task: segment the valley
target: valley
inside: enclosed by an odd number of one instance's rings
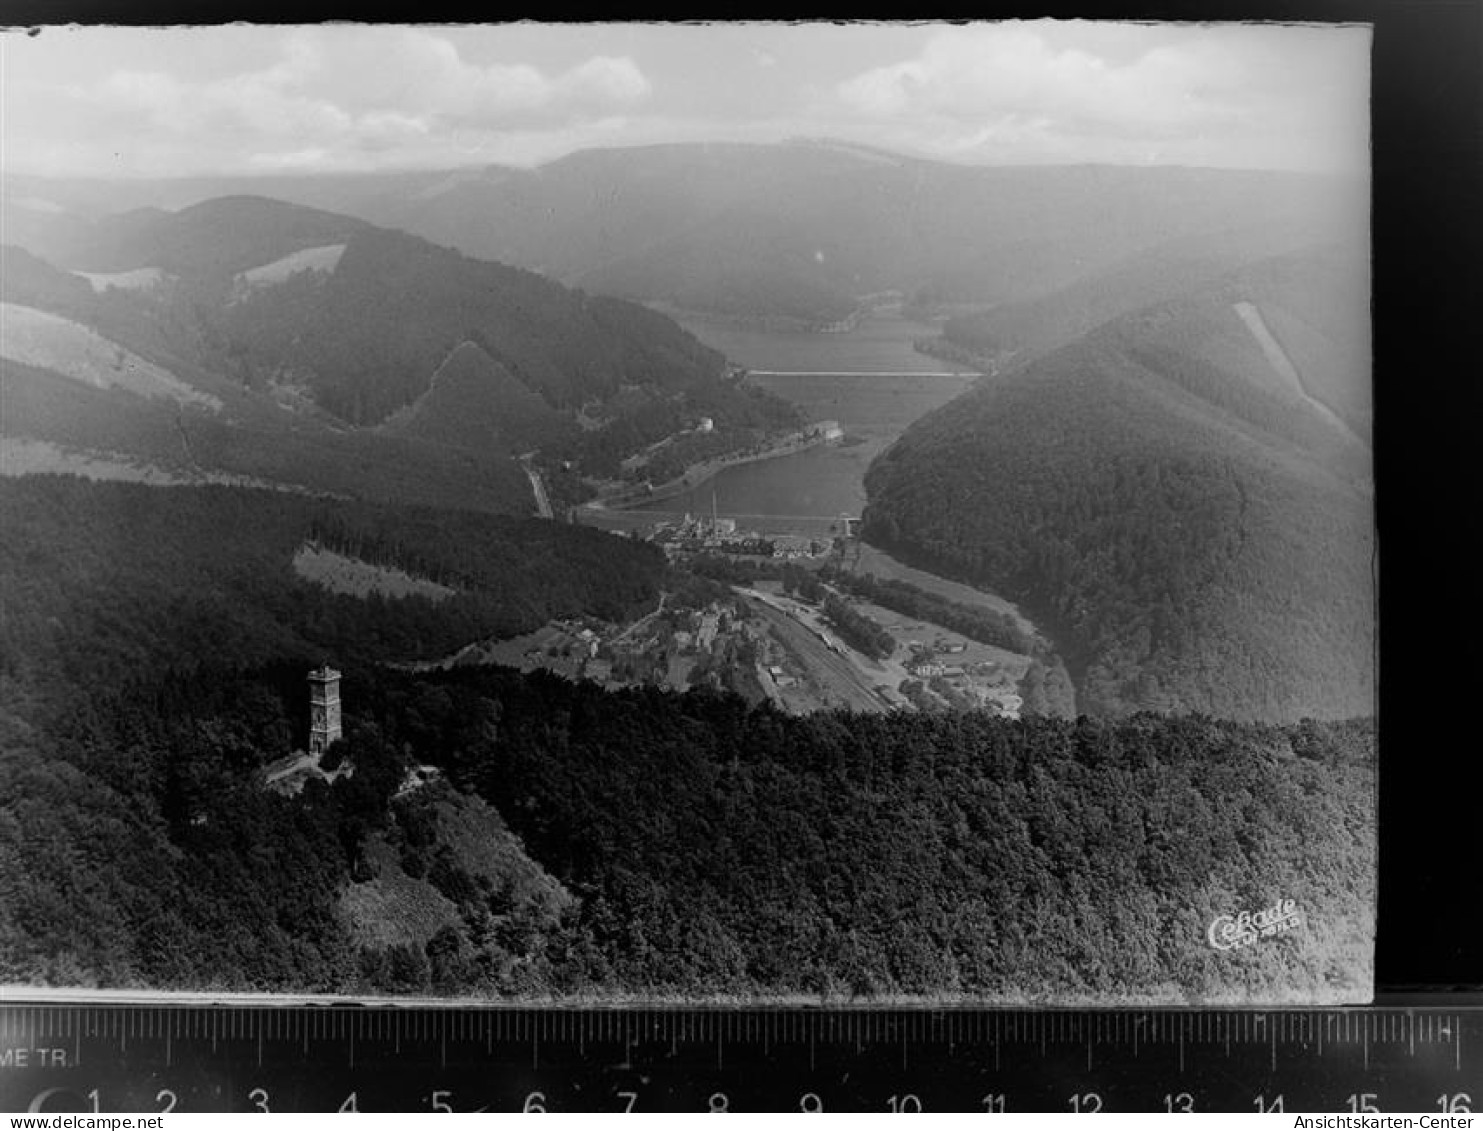
[[[891,310],[873,309],[846,331],[827,333],[802,329],[789,331],[754,328],[717,318],[704,317],[656,304],[654,308],[671,315],[681,326],[737,364],[754,372],[778,371],[789,376],[808,374],[900,374],[958,372],[972,375],[973,369],[948,363],[918,351],[914,343],[938,336],[940,325],[911,320]]]
[[[832,639],[803,607],[783,605],[776,596],[754,589],[742,593],[753,611],[763,623],[791,663],[771,665],[764,678],[772,699],[798,713],[834,708],[875,713],[906,701],[898,695],[880,664],[872,664]]]
[[[805,419],[839,424],[841,440],[699,473],[693,487],[629,506],[579,507],[572,514],[577,522],[656,541],[681,560],[693,552],[726,553],[727,544],[760,543],[813,570],[828,564],[909,583],[966,607],[1011,614],[1029,638],[1037,637],[1036,627],[1002,597],[911,568],[849,534],[866,503],[865,476],[871,462],[919,417],[954,400],[982,376],[976,373],[898,372],[889,368],[902,358],[901,319],[886,318],[883,329],[870,319],[840,334],[739,330],[712,322],[690,322],[692,329],[712,347],[745,350],[732,361],[765,359],[788,370],[748,374],[745,380],[793,404]],[[873,659],[827,637],[811,604],[776,600],[777,582],[760,580],[740,591],[783,663],[761,665],[757,678],[769,698],[790,711],[812,711],[838,706],[867,711],[981,705],[1015,716],[1023,699],[1016,691],[1031,663],[1029,655],[998,650],[978,656],[984,646],[941,627],[881,610],[836,590],[836,595],[869,614],[895,641],[893,658]],[[861,367],[853,372],[805,372],[794,369],[828,359]],[[909,683],[921,686],[913,698],[901,692]],[[919,672],[937,683],[938,691],[927,690]],[[949,667],[960,687],[949,687],[945,677]],[[694,527],[693,537],[680,536],[687,523]],[[754,559],[748,545],[737,560]]]
[[[171,373],[107,339],[82,324],[23,305],[0,302],[0,326],[3,330],[4,356],[26,365],[58,374],[83,384],[100,388],[118,388],[148,398],[174,401],[184,406],[195,406],[210,410],[221,410],[221,399],[192,387]]]
[[[782,401],[724,381],[724,358],[663,317],[635,304],[574,292],[527,272],[486,262],[348,217],[258,197],[236,196],[201,202],[178,211],[106,217],[48,246],[55,263],[22,248],[7,248],[0,298],[0,363],[7,368],[3,430],[10,437],[154,465],[182,464],[184,473],[286,482],[306,490],[551,515],[558,504],[516,464],[516,452],[559,450],[543,471],[564,463],[601,478],[634,452],[700,418],[711,422],[710,451],[733,451],[797,423]]]
[[[1257,718],[1335,717],[1370,710],[1375,697],[1372,473],[1369,449],[1357,432],[1370,419],[1363,258],[1355,249],[1318,247],[1217,271],[1178,294],[1113,319],[1064,345],[1049,347],[916,422],[869,470],[865,538],[917,566],[1002,591],[1052,632],[1070,667],[1080,707],[1100,713],[1186,709]],[[1078,306],[1046,302],[1040,310],[1062,318]],[[1282,325],[1285,350],[1268,326]]]
[[[997,375],[893,371],[904,340],[892,315],[881,330],[866,318],[836,334],[770,333],[709,321],[694,327],[777,368],[746,372],[741,383],[789,404],[815,431],[809,440],[693,463],[679,480],[569,510],[575,521],[652,542],[682,569],[716,554],[753,573],[744,611],[764,628],[746,639],[788,662],[739,658],[726,646],[696,648],[650,635],[637,680],[681,690],[700,677],[791,710],[990,707],[1001,712],[1088,709],[1113,713],[1194,704],[1233,712],[1346,712],[1363,704],[1365,692],[1363,577],[1328,570],[1343,585],[1317,600],[1309,573],[1326,553],[1350,565],[1363,560],[1365,472],[1352,427],[1315,396],[1263,317],[1267,312],[1304,345],[1304,366],[1322,366],[1343,344],[1344,314],[1294,302],[1294,281],[1346,269],[1344,258],[1284,258],[1210,278],[1181,297],[1110,321],[1079,340]],[[1092,503],[1132,533],[1148,521],[1174,521],[1186,532],[1183,546],[1118,553],[1121,573],[1100,577],[1118,596],[1069,613],[1057,587],[1083,585],[1096,567],[1063,544],[1046,550],[1047,526],[1026,530],[1017,506],[1056,508],[1058,491],[1087,492],[1094,466],[1113,467],[1112,496],[1151,476],[1174,495],[1129,508],[1112,497]],[[1342,662],[1277,687],[1254,673],[1289,669],[1292,649],[1261,623],[1229,622],[1232,593],[1246,590],[1264,570],[1294,590],[1319,633],[1333,633],[1346,608]],[[949,659],[970,642],[950,637],[924,647],[925,619],[896,616],[839,581],[852,577],[899,581],[960,607],[1007,618],[1021,642],[1003,656]],[[1221,626],[1190,638],[1168,599],[1142,595],[1138,564],[1172,552],[1192,558],[1180,568],[1215,580],[1178,580]],[[861,613],[893,641],[885,660],[828,640],[816,621],[823,594]],[[778,559],[815,571],[845,570],[808,606],[771,603],[757,587],[775,584]],[[1326,551],[1310,545],[1277,568],[1289,509],[1322,510],[1333,537]],[[971,419],[973,438],[951,441],[970,461],[958,469],[932,460],[937,483],[902,481],[901,472]],[[1052,417],[1077,447],[1043,463],[1016,458]],[[1178,649],[1232,656],[1243,678],[1221,680],[1208,658],[1189,668],[1172,660]],[[853,371],[812,372],[790,352],[804,338],[804,357],[847,360]],[[984,461],[984,438],[1036,421]],[[962,533],[922,535],[928,516],[950,516]],[[1324,377],[1335,403],[1363,412],[1358,395]],[[1110,429],[1091,423],[1113,405],[1123,406]],[[546,492],[544,476],[526,464],[538,501]],[[993,572],[963,567],[966,560],[994,561]],[[1161,414],[1178,423],[1153,441]],[[1139,511],[1157,505],[1172,515],[1154,520]],[[903,513],[900,493],[908,482],[914,503]],[[1003,533],[993,554],[977,547]],[[1147,532],[1126,534],[1142,546]]]
[[[981,122],[993,161],[738,129],[704,142],[624,138],[666,102],[678,75],[638,49],[651,27],[583,63],[514,62],[532,25],[475,44],[456,29],[407,29],[408,68],[369,68],[377,106],[342,115],[354,162],[329,173],[296,110],[276,142],[220,156],[264,114],[335,101],[334,37],[287,31],[279,67],[201,92],[202,117],[221,132],[198,177],[0,177],[0,928],[0,984],[280,991],[518,1002],[1158,1004],[1351,1001],[1372,985],[1376,623],[1365,179],[1300,168],[1109,162],[1102,148],[1005,164],[1015,130]],[[738,105],[809,97],[841,120],[938,118],[911,108],[940,66],[978,69],[985,41],[950,59],[921,43],[847,75],[816,52],[800,86],[768,82],[797,64],[779,56],[726,95]],[[1208,926],[1266,891],[1301,904],[1305,929],[1233,957],[1210,948]],[[444,138],[493,143],[488,113],[535,146],[513,164],[433,166]],[[161,125],[127,100],[177,88],[118,71],[107,88],[146,154]],[[255,111],[236,123],[228,104],[245,91]],[[1013,84],[1019,65],[978,75]]]
[[[790,403],[806,421],[837,423],[844,442],[812,446],[806,450],[719,470],[684,492],[638,508],[667,514],[711,513],[713,497],[718,513],[751,521],[761,518],[835,518],[841,514],[858,515],[865,501],[863,484],[866,467],[913,421],[956,398],[980,376],[976,372],[942,373],[940,362],[911,351],[909,334],[921,334],[927,327],[892,316],[867,318],[854,328],[843,333],[742,331],[714,321],[692,320],[685,324],[700,340],[749,370],[745,383]]]
[[[1286,534],[1285,508],[1311,508],[1332,480],[1365,495],[1369,402],[1346,375],[1359,351],[1353,307],[1362,294],[1352,249],[1293,252],[1313,185],[1277,180],[1261,186],[1285,204],[1253,244],[1248,226],[1144,232],[1123,259],[1083,263],[1078,279],[1058,290],[1027,275],[1014,299],[945,325],[905,317],[954,302],[892,288],[857,297],[849,315],[805,330],[794,318],[695,308],[650,292],[646,307],[566,289],[531,273],[474,260],[357,218],[241,195],[119,221],[104,218],[48,245],[70,271],[18,251],[5,277],[7,474],[47,469],[144,482],[278,484],[322,496],[451,503],[576,521],[649,539],[682,561],[725,540],[769,545],[774,556],[901,581],[1016,620],[1069,694],[1070,679],[1039,624],[1052,627],[1097,710],[1241,700],[1169,669],[1171,649],[1196,647],[1162,597],[1138,594],[1129,627],[1088,629],[1108,613],[1066,601],[1066,546],[1046,544],[1047,475],[1065,482],[1065,456],[1024,461],[1038,424],[981,461],[983,438],[1019,415],[1062,404],[1070,444],[1112,450],[1164,413],[1176,427],[1129,475],[1157,477],[1201,442],[1266,462],[1226,465],[1227,483],[1186,480],[1189,512],[1257,557],[1202,583],[1239,591]],[[1245,640],[1223,641],[1256,668],[1286,662],[1269,632],[1249,657]],[[984,526],[984,514],[1040,511],[1040,527]],[[1333,672],[1314,693],[1289,688],[1281,702],[1315,705],[1334,688]],[[1115,403],[1136,407],[1100,436],[1086,431]],[[992,375],[940,360],[967,344]],[[712,524],[689,549],[674,534],[697,516]],[[800,150],[801,167],[855,158]],[[1066,409],[1065,382],[1080,382],[1085,399]],[[971,420],[981,433],[953,438],[953,424]],[[896,649],[908,648],[912,630],[896,626]],[[923,520],[951,513],[953,530]],[[1236,514],[1236,527],[1201,511]],[[1048,378],[1027,394],[1026,374]],[[1343,546],[1363,541],[1346,525]]]

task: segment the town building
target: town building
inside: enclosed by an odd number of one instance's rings
[[[702,614],[696,636],[696,645],[699,650],[709,650],[719,631],[719,616],[713,612]]]
[[[807,537],[789,534],[779,534],[772,537],[773,547],[773,558],[790,559],[811,556],[815,550],[815,543]]]

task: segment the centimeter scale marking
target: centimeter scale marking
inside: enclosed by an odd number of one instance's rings
[[[959,1009],[472,1008],[405,1006],[0,1003],[0,1110],[19,1111],[359,1110],[430,1111],[766,1110],[771,1111],[1410,1111],[1461,1113],[1483,1104],[1483,1008],[1015,1010]]]

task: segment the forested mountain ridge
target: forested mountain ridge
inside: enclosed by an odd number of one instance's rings
[[[561,999],[782,997],[832,1001],[902,996],[935,1001],[1341,1001],[1366,992],[1372,927],[1374,727],[1368,720],[1274,728],[1190,717],[1010,721],[986,713],[787,716],[720,692],[606,691],[594,683],[485,667],[424,676],[381,661],[444,655],[473,636],[519,632],[556,615],[621,619],[654,605],[665,564],[654,547],[563,524],[417,509],[350,505],[239,489],[142,487],[33,476],[0,484],[0,843],[0,983],[156,988],[548,996]],[[329,756],[354,772],[289,795],[265,788],[265,770],[305,742],[308,667],[328,659],[344,669],[345,740]],[[444,598],[343,596],[294,573],[294,552],[306,540],[415,573],[453,592]],[[1212,952],[1204,935],[1213,917],[1262,906],[1276,890],[1302,908],[1302,930],[1231,956]],[[433,765],[450,784],[409,788],[409,769]]]
[[[1367,253],[1362,244],[1363,226],[1353,222],[1346,227],[1335,216],[1326,228],[1310,223],[1265,223],[1227,228],[1185,236],[1143,249],[1053,292],[947,318],[941,331],[945,342],[982,357],[999,359],[999,367],[1024,364],[1121,316],[1196,293],[1258,263],[1293,258],[1312,265],[1316,247],[1326,256],[1342,260],[1345,279],[1368,287]],[[1341,283],[1336,273],[1325,279],[1309,278],[1309,284]],[[1324,291],[1316,288],[1312,298],[1324,302]],[[1369,304],[1362,298],[1360,308],[1366,312]]]
[[[144,673],[183,669],[227,670],[334,655],[345,665],[445,657],[476,638],[528,632],[553,617],[592,614],[618,620],[656,602],[664,558],[654,547],[579,526],[426,508],[386,507],[223,487],[156,489],[133,484],[98,484],[58,475],[0,479],[0,597],[7,614],[0,631],[0,674],[12,709],[37,699],[64,710],[74,688],[118,688]],[[417,596],[356,598],[331,592],[294,573],[294,553],[308,541],[399,567],[452,587],[454,595],[441,603]]]
[[[0,980],[33,984],[525,996],[588,1000],[783,998],[810,1001],[1310,1003],[1351,1001],[1368,993],[1373,912],[1373,726],[1364,722],[1271,728],[1192,718],[1013,722],[983,714],[785,717],[725,695],[622,691],[493,669],[429,679],[369,671],[346,684],[347,737],[339,753],[355,773],[285,798],[260,789],[262,754],[292,736],[303,671],[166,679],[146,700],[100,698],[56,735],[33,734],[0,756],[0,850],[8,898],[0,903]],[[1302,917],[1293,932],[1239,952],[1216,953],[1206,939],[1215,917],[1269,905],[1272,891],[1294,901]],[[410,759],[430,762],[500,811],[498,817],[442,787],[394,801]],[[88,886],[65,904],[46,898],[67,873],[89,876]]]
[[[7,248],[0,294],[25,337],[6,336],[6,433],[136,460],[186,474],[223,473],[339,493],[509,511],[530,509],[530,489],[510,456],[549,444],[611,447],[620,457],[705,414],[723,427],[792,427],[796,414],[776,399],[724,380],[726,360],[661,315],[629,303],[575,292],[526,271],[489,263],[351,218],[257,198],[233,197],[170,213],[146,212],[97,221],[64,248],[78,276],[19,248]],[[215,403],[216,412],[178,414],[172,406],[141,401],[129,368],[162,372]],[[580,412],[601,431],[588,434],[575,423]]]
[[[401,232],[375,228],[360,221],[272,200],[236,196],[137,221],[126,215],[102,221],[60,261],[71,270],[112,275],[155,268],[165,274],[164,286],[130,294],[102,280],[100,303],[133,301],[139,310],[172,309],[170,291],[183,290],[195,320],[204,359],[247,385],[290,374],[310,387],[321,405],[350,424],[374,424],[425,391],[437,366],[464,341],[474,338],[507,364],[528,388],[559,409],[611,394],[624,383],[652,383],[671,390],[719,376],[725,360],[664,318],[624,303],[590,299],[526,271],[476,260]],[[333,261],[296,270],[291,255],[318,248],[335,251]],[[252,277],[282,263],[280,276]]]
[[[1022,601],[1051,632],[1071,667],[1081,708],[1094,713],[1182,709],[1269,720],[1344,716],[1373,710],[1375,633],[1372,496],[1369,447],[1355,429],[1368,427],[1368,354],[1364,313],[1325,316],[1313,292],[1364,300],[1364,288],[1345,293],[1326,254],[1314,253],[1250,266],[1180,299],[1121,317],[1001,378],[986,378],[961,399],[915,424],[869,471],[865,537]],[[1300,380],[1281,372],[1239,307],[1257,312],[1273,341],[1305,343]]]
[[[516,436],[535,446],[564,435],[568,429],[561,415],[478,344],[471,339],[454,348],[434,373],[425,392],[379,425],[388,434],[423,437],[471,450],[495,443],[507,448]]]
[[[1137,252],[1177,238],[1244,225],[1322,230],[1363,197],[1363,187],[1318,177],[1186,168],[1050,167],[969,167],[826,142],[801,140],[770,145],[682,144],[579,151],[532,170],[496,168],[410,176],[237,179],[114,186],[114,197],[169,206],[228,193],[260,192],[399,228],[480,257],[523,266],[592,291],[723,314],[817,325],[849,315],[862,296],[895,290],[922,307],[994,304],[1046,294]],[[26,180],[26,196],[68,202],[83,211],[109,207],[103,187]],[[47,225],[27,221],[14,227],[47,242]]]
[[[773,145],[669,146],[579,152],[525,174],[460,179],[444,192],[409,201],[392,223],[468,251],[537,267],[555,278],[596,291],[747,318],[782,318],[809,324],[828,323],[851,313],[860,296],[894,290],[923,305],[998,302],[1054,289],[1133,250],[1177,236],[1247,221],[1319,223],[1345,189],[1309,178],[1182,169],[1138,170],[1105,167],[975,168],[807,142]]]
[[[363,220],[252,195],[237,195],[207,200],[173,212],[156,209],[143,209],[99,218],[94,224],[74,230],[65,241],[60,238],[38,253],[81,272],[112,274],[150,266],[198,282],[245,271],[278,260],[301,249],[345,242],[370,228]]]
[[[306,669],[332,657],[353,679],[383,662],[441,658],[481,635],[515,635],[561,615],[625,618],[655,603],[664,559],[654,548],[581,527],[444,510],[367,505],[235,488],[158,488],[32,475],[0,481],[0,810],[0,983],[166,988],[423,988],[428,976],[443,991],[545,984],[535,937],[562,914],[563,897],[486,806],[435,791],[394,805],[407,766],[402,756],[351,720],[356,775],[329,788],[316,779],[294,798],[264,789],[264,769],[305,745]],[[345,595],[298,574],[297,552],[310,543],[440,582],[446,598]],[[470,963],[450,969],[445,948],[466,939]]]

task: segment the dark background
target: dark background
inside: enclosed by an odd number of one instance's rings
[[[1483,688],[1477,584],[1483,577],[1480,530],[1483,440],[1478,374],[1483,371],[1483,287],[1479,286],[1483,204],[1483,7],[1474,0],[1268,0],[1261,2],[1169,0],[1159,4],[961,3],[916,8],[911,20],[1058,17],[1374,23],[1373,84],[1376,442],[1381,608],[1381,850],[1377,993],[1483,989],[1483,937],[1475,928],[1483,890],[1483,794],[1479,788],[1483,721],[1471,718]],[[371,19],[428,23],[489,20],[495,11],[486,4],[445,0],[368,4],[334,0],[262,3],[151,3],[9,0],[3,18],[9,26],[67,22],[144,24]],[[714,8],[643,4],[622,9],[555,2],[500,6],[500,19],[706,19]],[[886,19],[886,12],[818,3],[785,7],[749,4],[748,18]]]

